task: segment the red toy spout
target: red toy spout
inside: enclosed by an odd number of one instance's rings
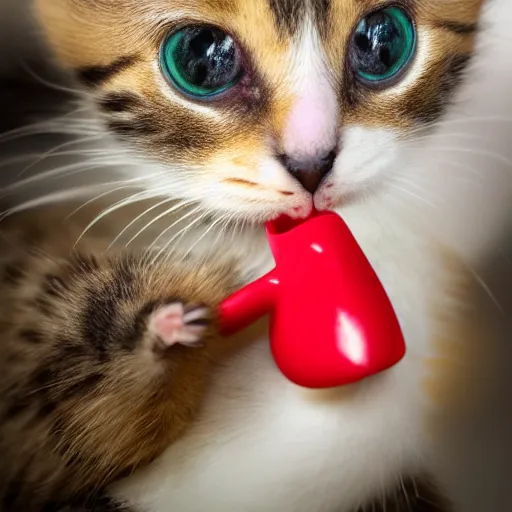
[[[271,313],[274,307],[276,297],[277,287],[279,283],[277,272],[274,270],[268,274],[248,285],[228,298],[221,304],[219,312],[220,322],[220,330],[221,334],[228,336],[240,331],[248,327],[262,317]]]
[[[281,218],[267,225],[267,236],[277,267],[270,273],[239,291],[225,301],[220,307],[221,331],[225,334],[232,334],[246,327],[262,316],[270,313],[270,343],[276,364],[288,379],[301,386],[311,388],[329,388],[353,383],[391,368],[401,360],[405,353],[405,345],[399,323],[385,290],[345,222],[334,212],[313,212],[309,218],[301,222],[286,218]]]

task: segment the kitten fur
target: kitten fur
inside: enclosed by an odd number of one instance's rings
[[[136,192],[92,210],[72,233],[76,240],[94,217],[109,227],[108,242],[134,242],[141,251],[157,242],[165,253],[166,243],[180,254],[213,255],[219,264],[234,258],[241,262],[243,282],[263,273],[273,265],[259,224],[284,212],[301,217],[314,206],[338,209],[352,228],[391,297],[406,336],[408,355],[397,367],[373,379],[345,389],[317,392],[301,390],[283,380],[270,357],[264,324],[255,326],[223,354],[211,377],[200,417],[151,464],[109,487],[104,494],[137,511],[218,512],[276,510],[299,512],[351,512],[378,503],[385,510],[402,510],[411,504],[422,510],[426,503],[414,503],[414,481],[426,473],[434,476],[444,492],[453,479],[446,468],[461,466],[441,460],[440,441],[448,424],[466,425],[469,412],[488,402],[488,386],[496,375],[495,303],[474,298],[485,293],[468,263],[468,253],[442,231],[452,220],[454,208],[429,208],[421,193],[435,173],[421,174],[425,162],[436,150],[435,130],[443,126],[445,116],[469,108],[461,93],[476,53],[483,1],[475,0],[413,0],[394,3],[409,11],[418,29],[418,50],[410,69],[391,87],[380,90],[362,87],[346,64],[347,44],[355,26],[368,11],[390,4],[380,0],[343,0],[296,2],[272,0],[204,1],[36,0],[36,14],[57,66],[68,72],[84,111],[42,127],[101,140],[83,144],[73,167],[60,163],[53,173],[23,178],[9,189],[37,198],[19,208],[68,199],[78,192],[88,199],[119,186]],[[206,103],[188,101],[165,82],[158,65],[158,51],[163,38],[176,26],[191,21],[218,25],[236,36],[248,56],[251,80],[229,101]],[[325,151],[335,145],[339,151],[332,171],[312,198],[284,169],[279,155],[302,157]],[[451,494],[460,511],[483,512],[467,498]],[[447,189],[452,177],[446,173],[434,183],[435,200]],[[481,234],[477,246],[484,247],[486,238]],[[88,159],[90,147],[100,152]],[[379,497],[396,496],[390,503]]]
[[[50,502],[65,503],[86,496],[89,501],[104,487],[122,474],[126,475],[151,461],[179,436],[197,413],[214,350],[209,345],[219,343],[212,330],[202,333],[214,318],[206,314],[209,307],[213,311],[235,286],[233,268],[210,263],[177,265],[167,258],[153,261],[153,255],[115,254],[101,257],[100,236],[83,240],[88,253],[72,249],[76,238],[72,224],[64,225],[56,212],[45,215],[12,217],[1,225],[2,245],[0,271],[3,292],[0,301],[2,340],[2,357],[0,361],[0,444],[2,455],[0,474],[0,507],[2,511],[38,511]],[[63,228],[49,236],[45,224],[60,222]],[[186,323],[181,328],[174,322],[182,320]],[[180,311],[181,303],[185,309],[184,317]]]

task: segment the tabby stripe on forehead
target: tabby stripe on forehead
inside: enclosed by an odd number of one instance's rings
[[[136,58],[133,56],[123,56],[109,64],[100,66],[93,66],[80,68],[76,70],[79,80],[86,85],[90,87],[96,87],[101,85],[117,74],[125,70],[136,62]]]
[[[331,0],[311,0],[313,6],[313,10],[315,18],[319,26],[320,32],[324,32],[328,25],[330,10]]]
[[[279,28],[286,31],[291,34],[295,34],[300,28],[307,14],[310,14],[313,20],[318,23],[320,29],[323,30],[327,25],[331,0],[269,0],[269,4]]]
[[[478,23],[467,23],[445,20],[441,20],[436,22],[436,27],[452,32],[459,35],[473,35],[477,32],[478,28]]]
[[[306,10],[306,0],[269,0],[269,4],[274,16],[279,29],[286,31],[290,33],[295,33],[300,26],[301,22],[304,17]]]

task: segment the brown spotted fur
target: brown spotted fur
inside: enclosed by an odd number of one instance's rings
[[[76,495],[92,495],[114,479],[151,461],[176,439],[197,413],[211,358],[209,345],[219,343],[213,327],[206,335],[204,348],[172,347],[165,352],[154,351],[155,341],[146,331],[146,319],[158,306],[179,300],[186,304],[205,304],[214,309],[233,287],[234,277],[232,269],[211,264],[177,265],[167,260],[154,262],[148,257],[120,253],[102,257],[94,256],[95,238],[87,239],[88,253],[73,252],[76,235],[64,225],[52,235],[40,223],[50,220],[39,213],[36,222],[28,216],[14,217],[0,225],[1,261],[0,331],[2,335],[2,354],[0,358],[0,451],[2,458],[0,469],[0,510],[36,512],[41,502],[67,500]]]

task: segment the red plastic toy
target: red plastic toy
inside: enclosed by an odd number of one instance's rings
[[[300,222],[284,217],[267,224],[267,236],[276,264],[274,270],[236,293],[225,301],[220,308],[221,330],[225,335],[230,335],[246,327],[264,315],[270,314],[270,339],[272,352],[277,365],[285,376],[297,385],[309,388],[325,388],[336,387],[356,382],[390,368],[399,362],[405,354],[405,345],[400,326],[390,301],[376,274],[343,219],[333,212],[313,212],[309,218]]]

